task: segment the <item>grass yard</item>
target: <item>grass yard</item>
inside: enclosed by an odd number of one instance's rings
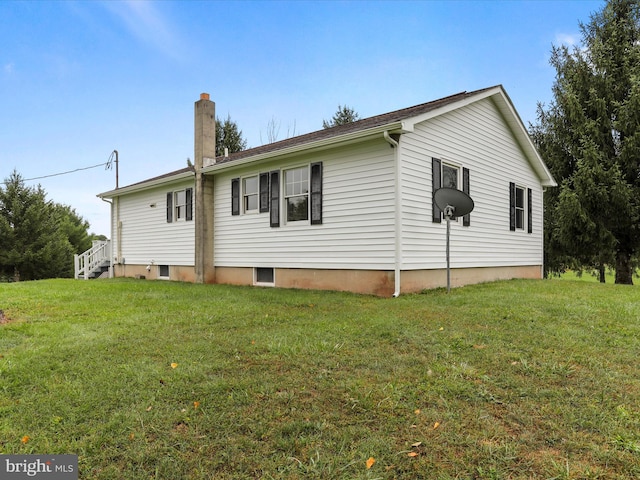
[[[636,287],[565,280],[500,282],[388,299],[339,293],[201,285],[116,279],[100,281],[53,280],[0,285],[0,307],[8,321],[0,326],[0,453],[78,454],[81,479],[621,479],[640,478],[640,290]]]

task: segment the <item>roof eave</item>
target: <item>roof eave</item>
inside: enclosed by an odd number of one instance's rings
[[[194,171],[183,171],[172,175],[166,175],[123,187],[97,194],[97,197],[103,199],[111,199],[122,195],[146,190],[169,183],[173,183],[191,178],[194,178]]]
[[[488,92],[492,100],[502,115],[509,128],[526,156],[529,160],[532,167],[538,176],[542,187],[553,187],[558,185],[536,148],[525,126],[515,108],[509,96],[501,86],[497,86],[495,92],[493,89]]]
[[[267,160],[271,158],[283,158],[303,152],[308,153],[333,147],[362,141],[368,138],[383,134],[385,131],[391,133],[407,133],[413,130],[413,125],[403,121],[398,121],[342,135],[327,138],[319,140],[291,146],[286,148],[275,150],[227,162],[221,162],[208,166],[203,169],[204,174],[211,173],[248,164]]]

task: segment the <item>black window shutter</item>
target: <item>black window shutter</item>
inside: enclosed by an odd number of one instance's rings
[[[468,168],[463,168],[463,178],[462,180],[463,192],[469,195],[470,193],[470,173]],[[463,215],[463,226],[470,226],[470,214]]]
[[[193,189],[191,188],[187,188],[185,192],[186,202],[186,221],[190,221],[193,220]]]
[[[509,200],[510,204],[509,206],[510,216],[510,230],[515,232],[516,228],[516,186],[514,182],[510,182],[509,187]]]
[[[317,163],[312,163],[311,168],[311,225],[317,225],[322,224],[322,187],[323,165],[321,161]]]
[[[231,199],[232,215],[240,215],[240,178],[235,178],[231,180]]]
[[[441,160],[432,157],[432,222],[437,223],[441,223],[441,212],[440,208],[436,205],[434,196],[436,191],[441,188]]]
[[[279,172],[278,170],[270,172],[270,227],[280,227],[280,216],[279,187]]]
[[[269,211],[269,173],[262,173],[259,177],[259,189],[260,193],[259,202],[259,212],[263,213]]]
[[[528,215],[528,233],[532,233],[533,232],[533,228],[532,207],[532,189],[528,187],[528,197],[527,201]]]
[[[173,206],[173,192],[168,192],[166,195],[166,219],[167,223],[171,223],[172,222]]]

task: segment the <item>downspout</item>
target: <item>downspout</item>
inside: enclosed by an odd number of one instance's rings
[[[115,266],[113,264],[114,259],[113,252],[114,237],[113,234],[113,220],[114,206],[113,202],[101,197],[99,198],[110,205],[110,235],[111,239],[110,246],[110,251],[109,255],[110,259],[109,278],[114,278],[114,270]],[[118,241],[118,248],[120,244]],[[118,229],[117,223],[116,228]]]
[[[394,173],[395,201],[395,220],[394,224],[395,234],[395,270],[394,274],[395,286],[395,290],[392,297],[396,298],[400,295],[401,283],[400,279],[401,271],[402,252],[401,247],[401,228],[402,222],[401,197],[401,185],[400,176],[401,172],[400,159],[400,149],[399,142],[390,136],[388,131],[384,131],[384,138],[391,146],[394,150],[394,159],[395,169]]]

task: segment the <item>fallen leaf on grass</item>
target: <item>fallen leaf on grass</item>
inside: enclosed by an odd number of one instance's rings
[[[131,432],[129,436],[129,439],[130,441],[134,440],[135,436],[135,433]]]
[[[416,447],[418,447],[423,444],[421,443],[423,442],[420,441],[413,443],[411,446],[415,448]]]
[[[175,367],[176,369],[178,365],[179,364],[174,362],[170,364],[171,368],[175,369]]]
[[[31,438],[27,435],[26,435],[21,438],[21,443],[26,444],[30,439]]]
[[[197,409],[199,407],[200,403],[199,401],[194,401],[193,404],[194,405],[194,409]]]
[[[416,457],[420,454],[417,452],[410,452],[406,454],[408,455],[406,456],[411,457]]]
[[[421,413],[420,409],[417,409],[413,412],[417,415],[419,415]]]
[[[151,411],[153,407],[151,406],[147,407],[146,410],[147,412]]]
[[[373,466],[376,460],[372,457],[370,457],[366,462],[366,468],[369,469]]]
[[[440,425],[440,422],[435,422],[433,426],[433,430],[437,429]]]

